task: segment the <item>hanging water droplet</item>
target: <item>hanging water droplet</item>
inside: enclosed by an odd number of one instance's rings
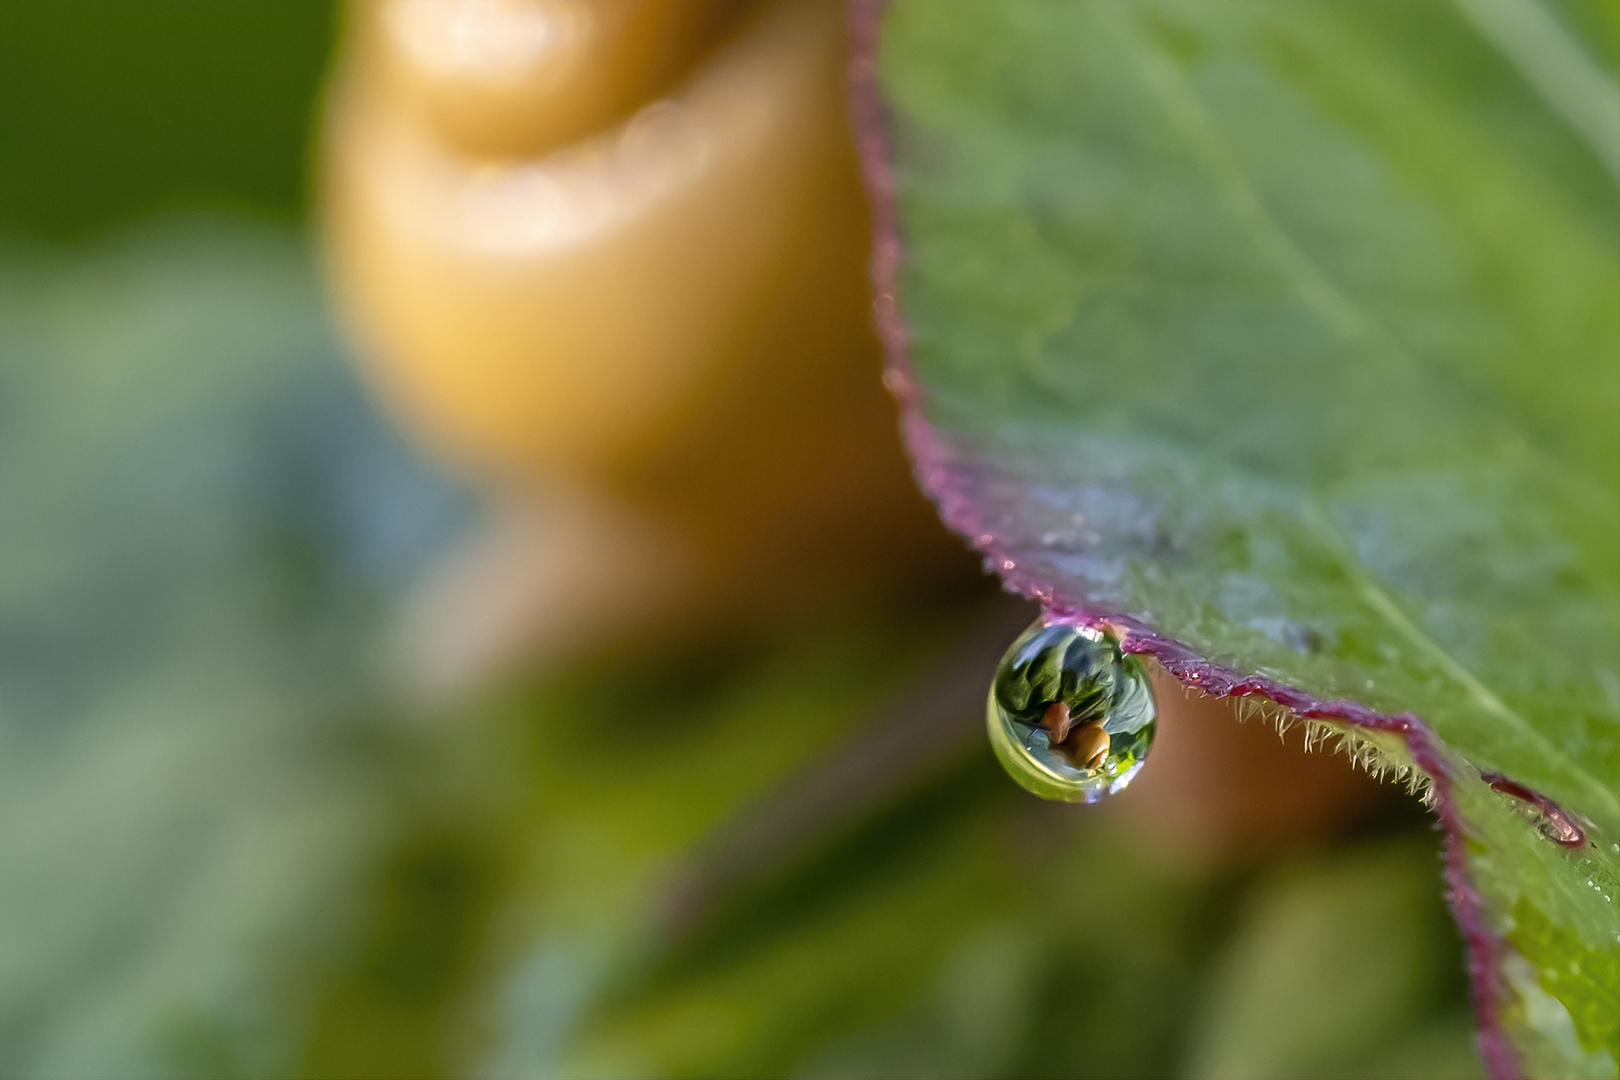
[[[989,696],[987,717],[991,743],[1001,764],[1022,787],[1046,799],[1093,803],[1124,788],[1139,771],[1155,737],[1156,707],[1147,675],[1137,658],[1123,655],[1116,642],[1097,631],[1069,624],[1036,622],[1017,639],[1000,662]]]

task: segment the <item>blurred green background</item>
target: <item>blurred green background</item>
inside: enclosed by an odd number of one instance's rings
[[[269,0],[114,2],[95,0],[19,0],[0,6],[0,194],[0,228],[10,235],[80,240],[160,211],[205,208],[238,212],[287,224],[297,222],[307,207],[306,154],[320,80],[332,46],[336,21],[331,3]]]
[[[434,561],[477,525],[476,500],[413,456],[355,386],[324,300],[308,225],[308,150],[335,13],[317,2],[8,3],[0,7],[0,560],[0,1072],[7,1076],[416,1075],[1462,1076],[1478,1074],[1461,955],[1440,896],[1437,839],[1423,811],[1401,797],[1303,847],[1188,866],[1154,849],[1117,813],[1035,803],[1001,776],[978,732],[977,697],[999,642],[1024,618],[973,589],[898,611],[875,603],[754,635],[647,644],[449,706],[410,700],[393,649],[400,607]]]

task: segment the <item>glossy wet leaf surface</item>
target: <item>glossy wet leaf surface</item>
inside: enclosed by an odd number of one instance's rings
[[[933,4],[901,0],[882,13],[875,82],[887,114],[887,146],[866,148],[892,171],[898,303],[921,411],[910,430],[922,477],[948,518],[1016,588],[1080,612],[1131,616],[1217,665],[1392,715],[1414,713],[1442,742],[1485,925],[1497,939],[1494,999],[1523,1067],[1535,1073],[1614,1075],[1617,1047],[1615,883],[1620,822],[1620,452],[1620,218],[1615,186],[1615,9],[1524,4],[1508,33],[1465,4]],[[1587,820],[1588,843],[1566,851],[1478,779],[1480,771],[1506,776]]]

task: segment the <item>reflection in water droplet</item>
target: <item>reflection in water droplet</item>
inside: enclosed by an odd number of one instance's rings
[[[1074,802],[1095,802],[1124,788],[1141,768],[1155,734],[1156,708],[1147,675],[1138,659],[1123,655],[1116,642],[1089,628],[1037,622],[1016,640],[1001,661],[989,695],[988,724],[992,746],[1005,769],[1024,788],[1044,798]]]

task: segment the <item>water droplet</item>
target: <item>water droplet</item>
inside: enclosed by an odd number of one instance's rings
[[[1001,764],[1022,787],[1046,799],[1093,803],[1124,788],[1140,770],[1154,738],[1157,712],[1150,684],[1139,659],[1123,655],[1117,643],[1096,630],[1067,624],[1036,622],[1017,639],[1000,662],[988,699],[988,724],[991,743]]]

